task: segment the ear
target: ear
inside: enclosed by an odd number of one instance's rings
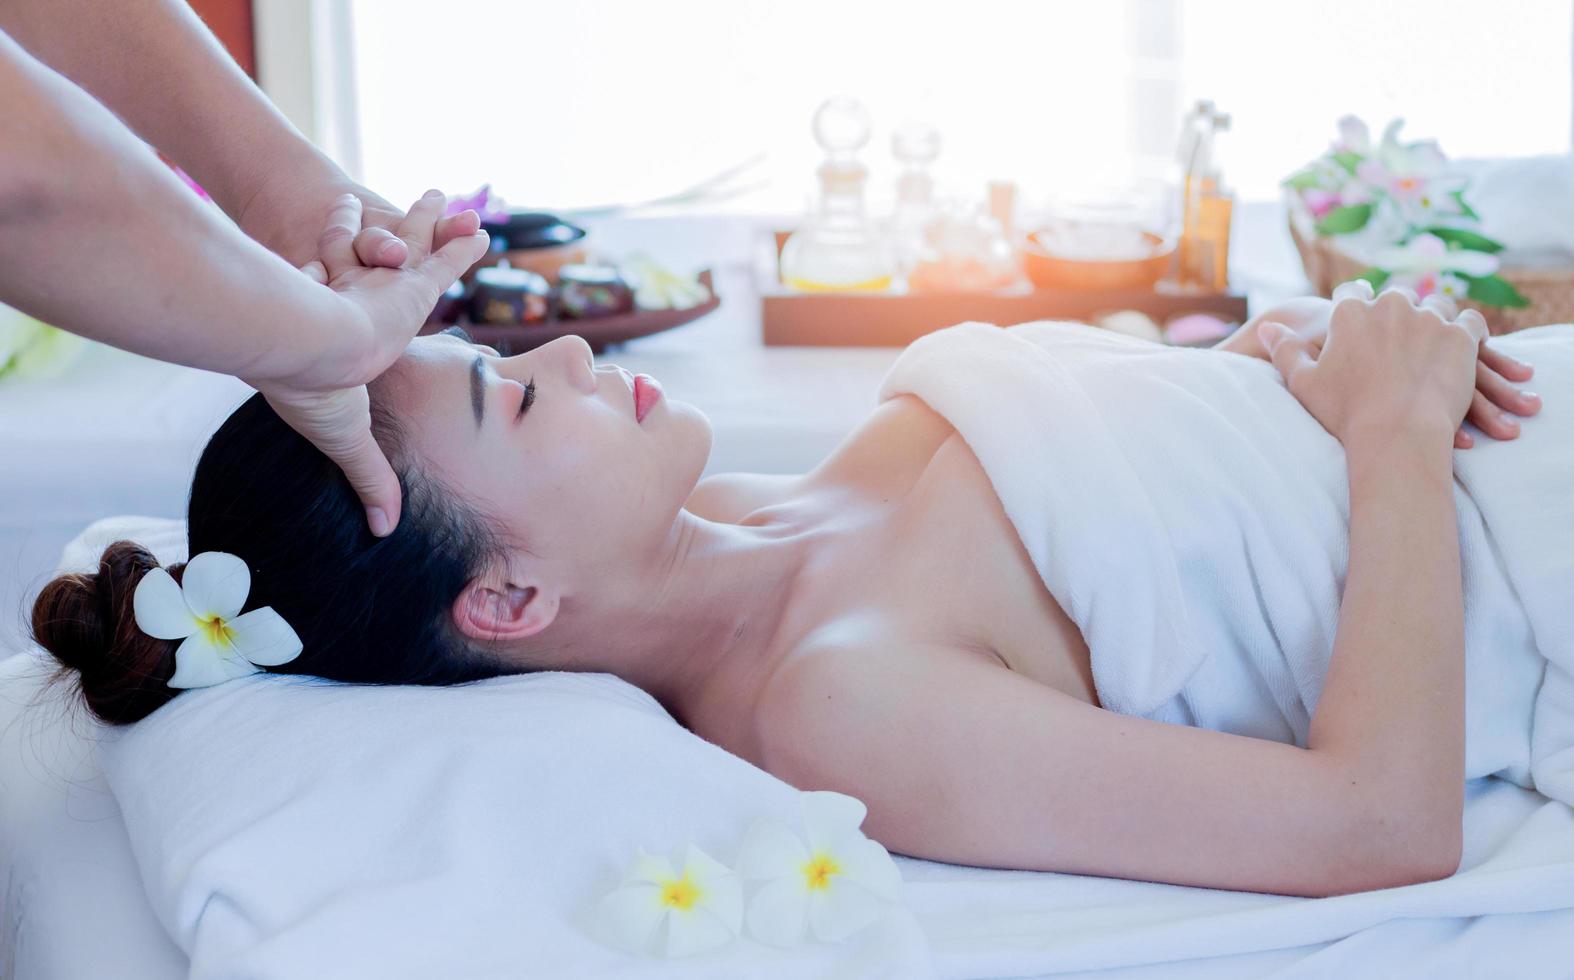
[[[502,641],[519,640],[537,634],[552,623],[559,608],[559,597],[534,585],[521,586],[507,581],[478,577],[467,584],[452,606],[452,617],[456,627],[468,638],[481,641]]]

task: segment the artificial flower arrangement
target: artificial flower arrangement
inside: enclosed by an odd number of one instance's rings
[[[1352,115],[1339,120],[1339,137],[1327,152],[1283,181],[1290,201],[1292,226],[1306,259],[1305,238],[1337,239],[1339,250],[1366,268],[1354,277],[1369,280],[1376,290],[1388,285],[1407,285],[1422,298],[1435,293],[1489,307],[1526,308],[1531,301],[1498,273],[1503,245],[1481,233],[1479,217],[1464,197],[1469,179],[1448,172],[1447,160],[1435,140],[1399,141],[1403,119],[1391,121],[1374,147],[1366,124]]]
[[[860,800],[834,791],[811,791],[800,794],[802,824],[796,829],[770,818],[758,818],[744,836],[734,869],[721,863],[690,842],[686,845],[680,872],[665,857],[640,850],[620,885],[599,902],[599,925],[605,941],[629,952],[681,958],[726,946],[746,930],[758,942],[785,948],[807,941],[836,942],[863,931],[879,919],[888,905],[904,903],[900,871],[883,846],[867,838],[860,829],[868,810]]]

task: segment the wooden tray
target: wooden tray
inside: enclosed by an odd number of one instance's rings
[[[1138,310],[1162,325],[1169,319],[1185,313],[1208,312],[1239,323],[1247,319],[1247,297],[1238,294],[1165,291],[1162,282],[1156,290],[1052,290],[1024,288],[1008,292],[930,292],[910,294],[852,293],[806,293],[787,290],[780,281],[779,254],[787,233],[779,232],[762,243],[754,268],[762,303],[763,339],[767,346],[825,345],[836,346],[905,346],[925,334],[969,319],[1005,325],[1043,319],[1089,320],[1118,310]]]
[[[526,351],[566,335],[575,334],[587,341],[595,353],[601,354],[607,346],[656,333],[696,320],[718,308],[721,301],[715,290],[711,270],[701,271],[698,278],[710,293],[710,299],[697,306],[681,310],[637,310],[631,313],[584,320],[556,318],[555,310],[552,318],[540,323],[520,325],[504,325],[473,323],[464,315],[456,322],[476,341],[493,347],[505,355]],[[436,321],[422,328],[422,334],[438,332],[450,325]]]

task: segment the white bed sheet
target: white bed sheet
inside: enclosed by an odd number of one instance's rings
[[[70,721],[57,694],[40,704],[36,699],[46,673],[42,660],[26,654],[0,661],[0,977],[9,980],[76,980],[113,977],[128,980],[169,980],[185,976],[187,960],[158,923],[146,899],[119,808],[101,774],[88,724]]]
[[[1574,974],[1574,810],[1497,779],[1470,785],[1463,867],[1476,875],[1494,867],[1503,892],[1490,915],[1461,914],[1440,884],[1318,901],[1207,890],[1090,877],[970,868],[900,858],[909,904],[924,928],[940,976],[1303,977],[1335,975],[1554,976]],[[94,725],[63,712],[58,701],[33,704],[41,663],[36,652],[0,663],[0,918],[0,978],[58,980],[92,975],[156,979],[184,975],[186,962],[147,905],[118,805],[108,791],[93,750]],[[113,536],[130,535],[162,547],[179,534],[179,522],[143,520],[100,524],[82,550],[91,551]],[[1519,912],[1525,874],[1566,883],[1570,909]]]
[[[1217,957],[1187,958],[1186,949],[1217,935],[1233,916],[1242,932],[1271,900],[1102,879],[982,870],[902,859],[909,902],[926,927],[941,976],[1053,976],[1182,980],[1189,978],[1368,976],[1488,977],[1563,976],[1573,972],[1574,909],[1542,913],[1399,918],[1336,940]],[[185,976],[187,960],[159,926],[145,898],[118,807],[109,793],[92,750],[91,727],[66,723],[58,707],[28,707],[40,675],[28,655],[0,663],[0,933],[0,976],[9,980],[74,980],[85,977],[161,980]],[[1473,788],[1467,864],[1499,845],[1544,805],[1536,795],[1495,780]],[[1125,968],[1084,969],[1113,955],[1149,961]]]

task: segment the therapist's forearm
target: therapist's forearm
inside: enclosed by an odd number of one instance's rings
[[[268,176],[279,172],[339,174],[337,166],[308,142],[246,76],[184,0],[3,0],[0,4],[0,27],[34,56],[72,80],[120,116],[129,127],[174,160],[198,181],[227,214],[239,221],[249,200]]]
[[[366,328],[340,296],[310,279],[249,238],[199,198],[100,105],[0,34],[0,188],[0,300],[62,328],[147,356],[236,375],[254,382],[290,378],[323,358],[353,358],[367,343]]]

